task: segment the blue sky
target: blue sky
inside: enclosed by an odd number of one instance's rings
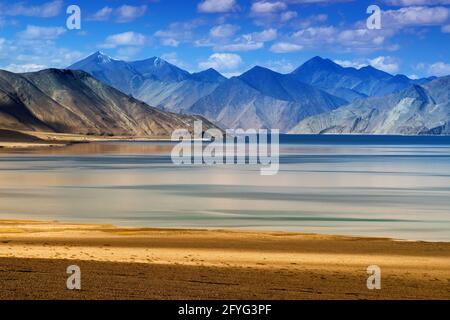
[[[343,65],[359,67],[370,64],[393,74],[402,73],[412,77],[450,74],[450,0],[382,0],[378,1],[326,0],[97,0],[27,0],[15,2],[0,0],[0,68],[18,72],[38,70],[49,67],[65,67],[99,49],[116,59],[133,60],[159,56],[191,72],[213,67],[228,76],[239,74],[255,65],[261,65],[280,72],[289,72],[310,58],[317,55],[331,59]],[[78,5],[81,10],[81,30],[68,30],[66,26],[67,15],[66,10],[69,5]],[[366,27],[368,5],[377,4],[381,9],[381,29],[371,30]]]

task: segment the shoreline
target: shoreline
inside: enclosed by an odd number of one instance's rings
[[[74,144],[100,142],[132,142],[139,141],[170,142],[172,138],[160,136],[162,137],[120,136],[98,136],[90,135],[72,134],[30,131],[17,131],[9,129],[0,129],[0,149],[12,150],[17,149],[49,148],[54,147],[66,147]]]
[[[0,220],[0,298],[7,299],[243,299],[448,299],[450,276],[450,243],[440,242],[405,241],[382,238],[370,238],[282,232],[228,230],[135,228],[126,228],[103,224],[83,224],[46,221]],[[79,265],[82,271],[82,290],[75,292],[65,289],[65,268],[73,264]],[[382,271],[382,290],[367,290],[367,266],[379,265]]]

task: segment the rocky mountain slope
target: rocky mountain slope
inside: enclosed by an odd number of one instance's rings
[[[17,74],[0,70],[0,127],[6,129],[41,131],[95,135],[156,136],[169,136],[175,128],[191,128],[195,119],[203,119],[207,127],[213,126],[203,118],[196,116],[187,116],[161,111],[129,96],[99,81],[83,71],[50,69],[32,73]]]
[[[202,98],[189,109],[189,113],[201,114],[225,128],[277,128],[284,132],[288,131],[301,120],[309,116],[332,110],[346,103],[343,99],[338,98],[299,81],[290,75],[283,75],[262,67],[255,67],[238,77],[234,77],[224,82],[209,95]]]
[[[413,85],[400,92],[381,97],[374,97],[356,101],[348,105],[333,111],[308,118],[301,121],[290,133],[353,133],[376,134],[407,134],[411,135],[424,134],[450,134],[450,76],[446,77],[438,78],[422,86]]]
[[[381,96],[400,91],[414,84],[424,84],[435,79],[433,78],[413,80],[403,75],[395,75],[395,76],[370,66],[363,67],[359,69],[348,67],[343,67],[333,61],[319,57],[314,57],[295,70],[291,73],[296,79],[321,89],[329,93],[342,98],[350,102],[358,99],[375,96]]]
[[[197,73],[192,74],[175,66],[160,58],[155,57],[148,59],[139,61],[129,62],[113,59],[100,52],[96,52],[88,57],[68,67],[68,69],[75,70],[82,70],[90,74],[99,80],[121,91],[149,104],[164,110],[182,113],[202,97],[211,93],[220,83],[227,79],[212,69]]]

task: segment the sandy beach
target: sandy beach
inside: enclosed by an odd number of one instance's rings
[[[133,141],[170,141],[170,137],[166,136],[157,136],[153,137],[143,136],[102,136],[73,134],[68,134],[48,132],[30,131],[18,131],[0,128],[0,149],[10,150],[13,149],[37,149],[57,147],[64,147],[73,144],[96,142]]]
[[[395,241],[389,239],[348,237],[272,232],[246,232],[223,230],[185,230],[134,228],[121,228],[108,225],[89,225],[52,222],[1,220],[0,225],[0,299],[7,299],[448,299],[450,295],[450,243]],[[81,268],[82,280],[82,291],[71,291],[66,289],[66,267],[76,264]],[[382,273],[382,290],[368,290],[366,286],[367,275],[366,267],[375,264],[381,267]]]

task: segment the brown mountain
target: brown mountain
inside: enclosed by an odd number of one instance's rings
[[[174,129],[181,128],[191,129],[195,120],[202,120],[206,128],[215,126],[200,116],[187,116],[161,111],[131,97],[95,79],[83,71],[48,69],[39,72],[18,74],[0,70],[0,127],[6,129],[40,131],[63,133],[98,135],[145,136],[169,136]]]

